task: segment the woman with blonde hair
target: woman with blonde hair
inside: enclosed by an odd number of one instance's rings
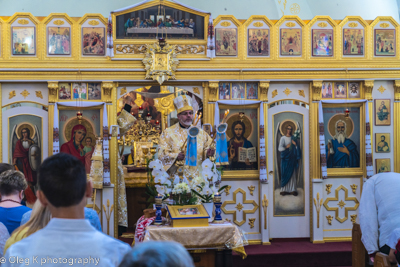
[[[34,205],[32,210],[32,214],[28,222],[22,225],[15,230],[7,241],[4,248],[4,255],[8,248],[15,243],[31,235],[39,230],[43,229],[49,222],[51,218],[51,214],[49,209],[41,204],[39,200],[37,200]]]

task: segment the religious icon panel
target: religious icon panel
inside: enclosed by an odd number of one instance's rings
[[[105,46],[106,42],[105,37],[105,28],[97,27],[83,27],[82,30],[82,47],[83,55],[95,55],[100,56],[105,55]]]
[[[48,54],[51,55],[68,55],[71,53],[70,46],[70,35],[71,37],[70,28],[68,27],[49,27],[47,28],[48,34],[47,32],[48,40]]]
[[[274,151],[274,216],[304,216],[305,212],[304,175],[303,142],[303,114],[292,112],[282,112],[273,115]]]
[[[57,97],[61,100],[71,100],[71,84],[69,83],[59,83],[59,93],[58,91],[59,97]]]
[[[245,89],[245,83],[232,83],[232,99],[245,99],[246,94]]]
[[[359,98],[361,97],[360,88],[360,83],[358,82],[349,82],[348,85],[348,91],[349,98]]]
[[[230,83],[219,83],[219,99],[223,99],[228,100],[226,99],[231,99],[230,88]]]
[[[333,30],[331,29],[313,29],[312,32],[312,55],[315,56],[332,56],[333,54]]]
[[[333,83],[331,82],[323,82],[322,85],[322,98],[327,99],[329,99],[333,97]]]
[[[237,29],[228,29],[216,28],[215,31],[216,56],[236,56],[237,54]]]
[[[390,134],[388,133],[376,133],[375,136],[375,152],[380,153],[390,153]]]
[[[380,173],[389,172],[391,171],[390,160],[390,158],[386,158],[382,159],[376,159],[376,173]]]
[[[83,115],[81,123],[77,120],[75,107],[74,110],[69,110],[59,109],[59,134],[60,152],[66,153],[74,156],[80,160],[85,165],[86,173],[89,174],[91,165],[91,159],[96,141],[96,136],[100,136],[101,122],[101,115],[100,109],[88,109],[82,110]]]
[[[230,112],[226,121],[228,125],[226,132],[227,138],[228,155],[230,164],[223,167],[227,170],[258,170],[258,149],[259,145],[258,128],[259,123],[258,118],[258,108],[241,108],[234,106],[229,107]],[[220,108],[220,120],[222,121],[226,110],[225,108]]]
[[[128,13],[123,14],[116,16],[116,35],[117,39],[153,39],[162,34],[167,35],[169,39],[204,39],[204,16],[195,14],[187,10],[184,11],[161,4]]]
[[[100,100],[101,98],[101,84],[99,83],[88,83],[88,100]]]
[[[258,84],[256,83],[246,83],[247,99],[258,99]]]
[[[391,125],[391,108],[390,99],[375,99],[375,125],[378,126],[387,126]]]
[[[36,53],[36,46],[35,27],[12,27],[12,51],[13,55],[35,55]]]
[[[283,56],[301,56],[302,52],[302,40],[301,29],[290,29],[284,28],[286,29],[281,29],[281,37],[280,54]]]
[[[269,42],[269,29],[248,29],[248,39],[247,43],[248,51],[248,56],[269,56],[270,47]]]
[[[375,37],[374,35],[375,45],[375,56],[395,56],[396,52],[395,31],[394,29],[375,29],[374,31]]]
[[[356,168],[360,167],[360,142],[361,138],[360,125],[360,107],[349,107],[349,113],[347,117],[344,113],[345,107],[323,107],[325,144],[326,150],[327,168]]]
[[[354,56],[364,55],[364,29],[343,29],[343,55],[356,55]]]
[[[72,85],[73,93],[72,95],[73,99],[79,99],[86,100],[87,98],[87,84],[85,83],[73,83]]]
[[[334,82],[334,97],[337,98],[347,98],[347,83],[345,82]]]

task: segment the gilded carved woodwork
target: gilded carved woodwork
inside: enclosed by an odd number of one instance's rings
[[[266,196],[266,195],[265,193],[262,201],[262,205],[264,214],[264,229],[267,229],[267,210],[269,202]]]
[[[99,25],[99,21],[96,20],[92,20],[87,23],[90,25],[95,26]]]
[[[381,23],[379,26],[382,28],[388,28],[389,26],[389,24],[387,23]]]
[[[262,27],[264,24],[262,22],[256,21],[258,22],[253,23],[253,26],[258,27]]]
[[[24,91],[20,93],[24,98],[25,100],[27,96],[31,94],[25,89],[24,90]]]
[[[326,184],[326,189],[325,189],[328,195],[329,194],[331,193],[332,184]]]
[[[254,228],[254,225],[256,218],[249,218],[249,222],[250,228]]]
[[[358,23],[354,22],[352,22],[348,24],[348,26],[354,28],[358,26]]]
[[[252,214],[256,212],[258,208],[258,205],[255,200],[250,200],[246,199],[246,193],[243,189],[239,188],[233,192],[233,200],[229,201],[224,201],[224,202],[221,207],[222,211],[226,214],[233,214],[234,223],[239,226],[243,225],[246,221],[246,214]],[[237,221],[237,210],[229,210],[226,209],[226,205],[232,204],[236,204],[236,198],[238,193],[241,193],[243,196],[243,204],[251,204],[253,205],[253,209],[249,210],[247,210],[243,209],[243,220],[241,221]],[[242,205],[240,202],[236,206],[237,209]],[[243,206],[240,210],[244,208]]]
[[[320,27],[323,28],[327,27],[327,23],[325,22],[321,22],[316,25]]]
[[[278,94],[278,92],[276,88],[272,93],[272,98],[276,97]]]
[[[351,221],[353,224],[356,223],[357,214],[352,214],[354,215],[350,215],[351,219]]]
[[[227,27],[231,25],[231,22],[228,21],[224,21],[220,23],[220,26],[225,27]]]
[[[346,204],[343,200],[340,200],[339,204],[338,202],[338,206],[342,209]]]
[[[335,197],[325,199],[324,205],[325,209],[329,211],[335,211],[335,219],[341,223],[342,223],[348,219],[348,212],[357,210],[358,206],[359,206],[359,202],[356,197],[349,197],[348,194],[348,189],[342,185],[340,185],[335,191]],[[339,207],[331,207],[327,204],[331,201],[335,201],[335,202],[339,201],[339,190],[343,190],[345,194],[345,196],[344,200],[348,202],[348,201],[352,201],[355,203],[354,206],[349,207],[345,207],[345,215],[343,218],[339,217]],[[341,199],[338,205],[342,208],[344,208],[342,207],[348,203],[343,202]]]
[[[305,95],[304,90],[298,90],[299,94],[299,96],[301,96],[305,98]]]
[[[13,91],[9,92],[9,99],[11,99],[16,96],[16,93],[14,89]]]
[[[123,45],[119,44],[121,45],[116,45],[116,51],[125,54],[145,54],[146,52],[146,45],[144,44],[132,45],[134,44],[128,45]]]
[[[243,205],[240,203],[238,203],[235,208],[240,212],[243,208]]]
[[[312,81],[312,100],[315,101],[320,101],[322,96],[321,94],[322,92],[322,81],[320,80],[316,80]]]
[[[333,216],[329,215],[327,216],[326,217],[326,218],[328,222],[329,225],[332,225],[332,222]]]
[[[21,19],[16,22],[21,25],[25,25],[29,24],[29,21],[25,19]]]
[[[253,185],[249,186],[248,185],[249,192],[250,190],[250,195],[254,196],[253,195],[253,191],[255,190],[255,186]]]
[[[288,88],[287,88],[283,91],[288,97],[289,95],[292,91]]]
[[[110,200],[108,199],[107,199],[107,208],[103,203],[103,209],[105,213],[107,222],[107,229],[106,227],[107,231],[106,230],[108,236],[109,235],[109,231],[110,225],[111,213],[112,215],[114,209],[114,205],[113,203],[110,208],[110,204]]]
[[[122,88],[121,87],[120,95],[123,95],[127,93],[127,91],[126,87]]]
[[[111,103],[112,103],[112,90],[114,86],[114,83],[112,82],[102,82],[102,85],[101,85],[103,92],[103,98],[104,102]]]
[[[351,184],[353,185],[350,185],[352,189],[352,191],[355,195],[356,194],[356,190],[358,186],[355,184]]]
[[[314,204],[316,209],[317,215],[317,228],[319,228],[320,224],[320,212],[323,201],[322,197],[320,200],[320,196],[318,192],[317,194],[317,196],[318,197],[314,198]]]
[[[58,82],[48,82],[49,96],[49,103],[53,103],[57,102],[58,94]]]
[[[383,93],[386,89],[381,85],[378,89],[378,90],[382,95]]]
[[[394,97],[395,101],[400,101],[400,80],[394,80],[394,87],[395,95]]]
[[[205,52],[206,50],[204,45],[176,45],[176,50],[175,48],[176,54],[205,54]]]
[[[372,80],[364,80],[364,84],[363,88],[364,86],[365,95],[365,99],[369,101],[372,101],[373,97],[372,99],[372,92],[374,84],[374,81]]]
[[[269,81],[261,81],[259,82],[260,94],[260,100],[263,101],[268,101],[268,92],[270,84]]]
[[[290,28],[295,26],[297,25],[293,22],[289,22],[285,24],[286,26]]]
[[[52,23],[59,26],[64,24],[64,21],[60,20],[56,20]]]
[[[36,95],[36,97],[43,99],[43,96],[41,91],[35,91]]]
[[[224,190],[226,194],[226,196],[230,194],[230,191],[231,187],[229,184]]]
[[[218,100],[218,94],[219,82],[209,82],[208,86],[209,92],[209,101],[214,102]]]

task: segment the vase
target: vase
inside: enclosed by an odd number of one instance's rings
[[[214,205],[211,201],[211,203],[202,203],[202,204],[209,215],[211,217],[208,220],[208,222],[212,222],[214,218],[213,217],[213,211]]]

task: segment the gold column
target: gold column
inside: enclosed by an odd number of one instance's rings
[[[208,86],[206,85],[205,95],[207,100],[207,122],[211,124],[213,128],[216,127],[214,119],[215,109],[215,104],[210,102],[214,102],[218,101],[218,95],[219,83],[218,81],[208,82]]]
[[[400,158],[400,143],[398,140],[397,136],[400,132],[400,124],[398,118],[400,115],[400,80],[394,80],[394,87],[395,93],[394,100],[394,121],[393,136],[392,140],[394,140],[394,168],[394,172],[400,172],[400,167],[397,163]]]
[[[2,148],[2,129],[3,131],[2,126],[2,110],[1,108],[0,115],[0,148]],[[2,91],[1,82],[0,85],[0,107],[2,107]],[[4,162],[3,159],[3,155],[4,154],[0,153],[0,162]],[[0,25],[0,30],[1,28],[1,23]]]
[[[48,98],[48,103],[49,101],[48,110],[48,155],[49,157],[53,155],[53,141],[54,135],[53,137],[54,118],[55,108],[54,104],[58,101],[58,82],[48,82],[48,91],[49,89]]]
[[[310,100],[310,114],[309,121],[310,121],[309,125],[310,137],[309,142],[310,140],[310,179],[320,179],[322,178],[320,158],[319,137],[319,120],[318,116],[319,102],[321,100],[322,80],[314,80],[311,85]]]
[[[208,101],[213,102],[219,101],[218,100],[218,93],[219,83],[218,81],[208,82]]]
[[[370,122],[370,126],[371,146],[371,159],[373,165],[373,157],[374,145],[375,139],[373,133],[373,125],[374,121],[373,112],[373,101],[372,92],[374,85],[374,80],[364,80],[363,86],[364,90],[365,99],[368,101],[368,105]],[[362,193],[362,188],[363,184],[364,183],[360,182],[360,189]],[[366,172],[366,170],[363,171]]]
[[[259,84],[259,92],[260,100],[264,102],[268,102],[268,93],[270,82],[268,81],[260,81]]]

